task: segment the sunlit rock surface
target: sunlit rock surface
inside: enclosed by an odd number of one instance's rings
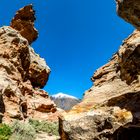
[[[50,73],[50,69],[47,65],[44,59],[39,57],[39,55],[35,53],[33,49],[29,44],[37,38],[37,31],[33,28],[35,16],[34,18],[34,12],[31,5],[29,5],[19,10],[14,18],[11,23],[11,27],[9,26],[5,26],[0,28],[0,86],[0,121],[8,123],[16,119],[21,120],[25,120],[31,118],[42,120],[56,120],[58,115],[56,106],[53,101],[49,98],[48,93],[40,89],[46,85]]]

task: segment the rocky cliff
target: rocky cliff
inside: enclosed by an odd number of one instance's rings
[[[16,119],[23,120],[31,118],[42,120],[46,120],[53,115],[57,118],[57,111],[56,106],[53,101],[51,101],[48,95],[45,91],[40,89],[40,88],[44,87],[48,79],[50,73],[50,69],[47,65],[44,59],[39,57],[39,55],[34,52],[33,48],[29,45],[37,38],[38,34],[37,30],[34,27],[35,13],[33,9],[32,10],[32,5],[28,5],[18,11],[15,16],[12,20],[10,26],[5,26],[0,28],[0,86],[0,122],[10,122]]]
[[[137,140],[139,139],[140,125],[140,30],[139,32],[140,26],[139,14],[140,12],[140,0],[117,0],[117,12],[119,16],[120,16],[132,24],[137,28],[128,38],[124,40],[120,48],[112,57],[109,62],[97,70],[91,78],[94,84],[90,89],[86,91],[82,102],[72,108],[71,112],[64,114],[60,117],[60,134],[62,140],[130,140],[134,139]]]

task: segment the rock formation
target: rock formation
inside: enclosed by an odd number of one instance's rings
[[[117,11],[118,15],[124,19],[126,21],[130,23],[135,27],[138,29],[140,29],[140,19],[139,21],[140,15],[140,1],[138,0],[133,1],[135,0],[116,0],[117,4]]]
[[[56,117],[58,116],[56,106],[53,101],[51,101],[48,95],[45,91],[41,90],[40,88],[44,87],[48,79],[50,73],[50,69],[47,65],[44,59],[40,58],[38,54],[35,53],[33,49],[29,44],[33,42],[37,37],[37,32],[34,28],[33,23],[35,19],[33,10],[31,5],[28,5],[18,11],[16,15],[13,19],[11,23],[11,27],[9,26],[5,26],[0,28],[0,86],[0,122],[9,122],[15,119],[24,120],[27,118],[42,119],[47,120],[48,118],[51,119],[52,114]],[[56,112],[56,116],[55,113],[53,113]]]
[[[90,89],[86,91],[83,100],[72,108],[68,113],[64,112],[59,118],[59,128],[61,140],[126,140],[139,139],[140,125],[140,52],[140,23],[139,19],[140,3],[138,0],[117,0],[117,11],[119,16],[120,16],[137,28],[128,38],[124,40],[118,51],[114,54],[109,62],[95,72],[91,80],[95,83]],[[24,120],[31,118],[42,120],[46,120],[50,119],[53,120],[57,119],[59,112],[56,107],[56,106],[45,91],[40,89],[44,87],[49,78],[50,70],[45,61],[36,54],[30,44],[37,38],[38,34],[37,30],[34,27],[34,19],[35,21],[34,11],[32,5],[28,5],[18,11],[14,18],[12,19],[11,26],[5,26],[0,28],[0,101],[0,122],[10,122],[15,119]]]
[[[62,140],[130,140],[134,139],[137,140],[139,139],[140,125],[140,30],[139,32],[140,26],[139,14],[140,8],[140,1],[136,0],[117,0],[117,11],[119,15],[132,24],[137,28],[128,38],[124,40],[118,51],[114,54],[109,62],[105,65],[97,70],[91,79],[95,83],[89,90],[85,92],[84,98],[82,102],[72,108],[70,112],[61,116],[59,122],[60,120],[60,134]]]
[[[60,93],[50,96],[51,100],[55,101],[54,102],[57,106],[58,107],[66,111],[68,111],[75,105],[79,103],[80,103],[80,99],[76,98],[77,97],[71,96],[63,93]]]
[[[13,19],[12,18],[11,24],[10,26],[17,30],[18,31],[19,31],[22,36],[28,40],[29,44],[30,44],[35,40],[36,40],[38,36],[38,32],[37,31],[34,27],[34,22],[36,18],[35,17],[35,12],[32,7],[32,5],[27,5],[29,6],[26,6],[22,8],[18,11]]]

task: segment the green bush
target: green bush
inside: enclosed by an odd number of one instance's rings
[[[8,140],[12,133],[10,126],[9,126],[5,124],[0,124],[0,140]]]
[[[18,121],[15,121],[12,125],[11,129],[12,127],[12,137],[11,135],[10,140],[34,140],[36,136],[36,132],[34,128],[28,123],[22,123]]]
[[[28,123],[23,123],[19,121],[15,121],[11,126],[9,126],[5,124],[0,124],[0,140],[35,140],[37,132],[44,132],[51,135],[55,135],[57,136],[59,135],[58,130],[58,123],[49,122],[45,121],[42,121],[30,119]]]
[[[29,122],[29,124],[33,126],[38,133],[40,131],[45,132],[49,134],[58,136],[59,135],[58,128],[58,123],[43,121],[42,121],[30,119]]]

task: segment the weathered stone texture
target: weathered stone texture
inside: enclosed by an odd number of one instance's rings
[[[118,15],[124,19],[126,21],[130,23],[135,27],[138,29],[140,29],[140,1],[138,0],[116,0],[117,4],[117,11]]]
[[[33,9],[32,5],[28,5],[26,6],[23,8],[22,8],[18,11],[17,12],[14,18],[12,19],[11,24],[10,26],[17,30],[18,31],[19,31],[22,36],[28,40],[29,44],[30,44],[37,39],[38,35],[38,33],[36,29],[34,27],[35,15],[35,11]]]
[[[29,44],[37,38],[37,31],[33,28],[35,18],[34,16],[34,12],[31,5],[29,5],[19,10],[14,18],[11,23],[11,27],[9,26],[5,26],[0,28],[0,86],[0,122],[10,122],[14,120],[14,119],[25,120],[26,118],[30,118],[46,120],[53,115],[58,117],[58,113],[56,107],[53,101],[51,101],[47,93],[39,88],[44,87],[47,82],[50,73],[50,69],[47,65],[44,59],[39,57],[39,55],[35,53],[33,49]],[[56,111],[56,116],[55,114]]]

